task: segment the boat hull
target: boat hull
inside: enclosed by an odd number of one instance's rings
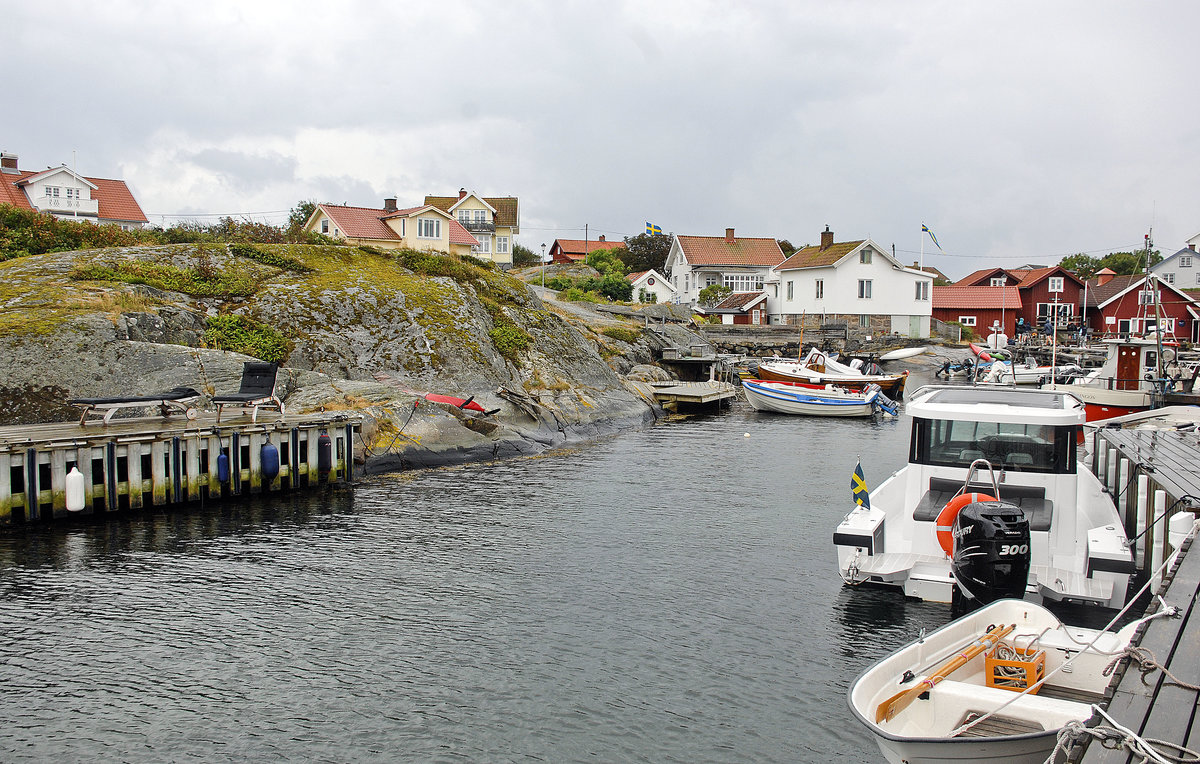
[[[919,355],[928,351],[926,346],[902,348],[883,353],[878,360],[885,362],[905,359]]]
[[[759,411],[796,415],[842,417],[867,417],[874,414],[876,407],[874,395],[835,391],[808,385],[792,385],[780,382],[763,382],[759,380],[743,380],[743,389],[751,406]]]
[[[758,369],[758,378],[766,381],[795,382],[822,385],[831,384],[841,386],[851,390],[862,390],[867,384],[876,384],[884,395],[894,400],[901,400],[908,375],[904,373],[895,375],[860,375],[832,374],[804,368],[797,363],[783,364],[761,363]]]

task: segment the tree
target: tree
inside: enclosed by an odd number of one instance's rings
[[[604,275],[612,273],[623,278],[627,271],[626,265],[622,259],[623,252],[618,249],[602,249],[594,250],[587,255],[585,263]]]
[[[1100,270],[1099,260],[1082,253],[1061,258],[1059,265],[1084,280],[1091,278]]]
[[[298,238],[301,230],[316,209],[318,205],[314,200],[301,200],[290,210],[285,231],[289,240],[294,240]]]
[[[785,257],[789,257],[799,249],[793,245],[787,239],[778,241],[778,244]]]
[[[541,257],[530,249],[520,244],[513,245],[513,265],[516,267],[525,267],[541,264]]]
[[[701,290],[698,296],[699,305],[703,307],[712,307],[718,304],[731,294],[733,290],[722,285],[714,284]]]
[[[671,247],[672,237],[663,235],[640,234],[636,236],[623,238],[628,249],[620,256],[630,272],[641,272],[653,269],[665,274],[665,264]]]
[[[1119,275],[1129,275],[1146,272],[1146,250],[1136,252],[1120,252],[1110,253],[1099,260],[1100,269],[1108,267]],[[1162,260],[1161,256],[1158,251],[1149,251],[1150,265],[1153,266]]]

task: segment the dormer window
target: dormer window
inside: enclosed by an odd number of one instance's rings
[[[1064,291],[1064,277],[1050,277],[1048,280],[1048,290],[1052,293],[1060,293]]]
[[[1188,255],[1180,255],[1179,260],[1178,267],[1185,268],[1192,267],[1192,256]]]
[[[474,210],[474,222],[482,223],[487,222],[487,211],[482,209]]]
[[[995,287],[1001,287],[1006,285],[1006,277],[992,277],[990,280],[990,286]]]
[[[860,263],[865,264],[870,264],[872,256],[872,250],[869,248],[864,248],[860,253]]]

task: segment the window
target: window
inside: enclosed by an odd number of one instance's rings
[[[1171,272],[1172,273],[1165,273],[1163,279],[1166,283],[1171,285],[1175,284],[1175,273]]]
[[[964,326],[968,326],[973,327],[977,325],[977,320],[976,316],[972,315],[967,315],[963,316],[959,316],[956,321]]]
[[[915,285],[915,300],[920,301],[929,301],[929,286],[930,282],[924,281],[918,281]]]
[[[1185,268],[1192,267],[1192,256],[1188,255],[1181,255],[1179,259],[1178,267]]]
[[[1199,286],[1200,284],[1200,272],[1198,272],[1196,276],[1196,282]]]
[[[684,293],[690,292],[689,275],[685,274],[684,283]]]
[[[797,284],[793,281],[788,281],[788,295],[787,297],[789,300],[792,299],[792,288]]]
[[[470,210],[460,209],[457,212],[457,217],[459,222],[464,225],[470,221]]]
[[[864,248],[860,253],[860,263],[865,264],[870,264],[872,256],[872,250],[869,248]]]
[[[496,253],[501,254],[507,254],[509,251],[509,237],[505,236],[496,236]]]
[[[329,221],[326,217],[321,220],[321,233],[327,235],[329,232]]]
[[[823,299],[823,280],[818,278],[815,282],[815,299]]]
[[[705,287],[716,285],[718,282],[717,276],[714,274],[707,274],[705,277]]]
[[[910,462],[927,465],[968,467],[980,452],[996,467],[1014,471],[1059,474],[1074,474],[1076,469],[1075,425],[1056,426],[1033,424],[977,422],[964,420],[914,418],[910,443]]]
[[[859,314],[859,323],[860,327],[870,328],[870,316],[867,314]]]
[[[1059,293],[1063,292],[1064,277],[1050,277],[1048,280],[1048,288],[1051,293]]]
[[[1037,303],[1037,323],[1042,324],[1046,319],[1054,314],[1055,303]],[[1057,303],[1058,315],[1058,319],[1056,323],[1061,324],[1071,318],[1074,314],[1074,304]]]
[[[872,280],[866,279],[860,279],[858,282],[858,297],[861,299],[870,299],[872,296]]]
[[[1006,277],[992,277],[990,280],[990,286],[996,287],[1000,287],[1005,286],[1007,281]]]
[[[485,235],[481,237],[476,237],[477,244],[471,247],[471,252],[478,254],[490,254],[491,237]]]
[[[60,188],[56,186],[46,186],[45,189],[45,196],[52,198],[58,198],[60,195]]]
[[[474,211],[474,222],[481,223],[487,223],[487,210],[479,209]]]
[[[78,198],[78,189],[68,187],[65,190],[65,198],[70,199]]]
[[[726,274],[723,278],[723,285],[735,292],[754,292],[763,290],[764,279],[764,275],[748,274]]]
[[[417,234],[419,238],[440,238],[440,220],[433,218],[417,218],[418,230]]]

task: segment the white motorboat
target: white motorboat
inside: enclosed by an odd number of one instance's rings
[[[1139,623],[1131,623],[1118,633],[1069,627],[1042,606],[1022,600],[1002,599],[952,622],[898,650],[866,670],[850,687],[848,699],[853,715],[870,730],[886,759],[894,764],[973,761],[1042,764],[1055,748],[1057,731],[1070,722],[1087,720],[1093,713],[1091,703],[1102,703],[1110,678],[1103,673],[1107,664],[1128,645]]]
[[[1030,358],[1023,363],[997,361],[992,363],[982,381],[999,384],[1025,384],[1032,385],[1075,377],[1083,375],[1083,368],[1076,364],[1040,365]]]
[[[879,410],[896,415],[895,404],[884,396],[877,385],[867,385],[864,389],[856,391],[833,385],[816,385],[758,380],[742,380],[742,386],[750,405],[757,410],[796,415],[855,417],[871,416]]]
[[[1110,496],[1089,469],[1079,467],[1076,439],[1085,417],[1082,401],[1066,392],[1012,387],[928,386],[920,389],[906,407],[913,420],[908,464],[885,480],[841,521],[834,533],[839,572],[846,584],[870,583],[899,587],[909,597],[949,603],[956,592],[982,603],[1005,596],[1077,601],[1113,608],[1123,605],[1134,566],[1121,520]]]

